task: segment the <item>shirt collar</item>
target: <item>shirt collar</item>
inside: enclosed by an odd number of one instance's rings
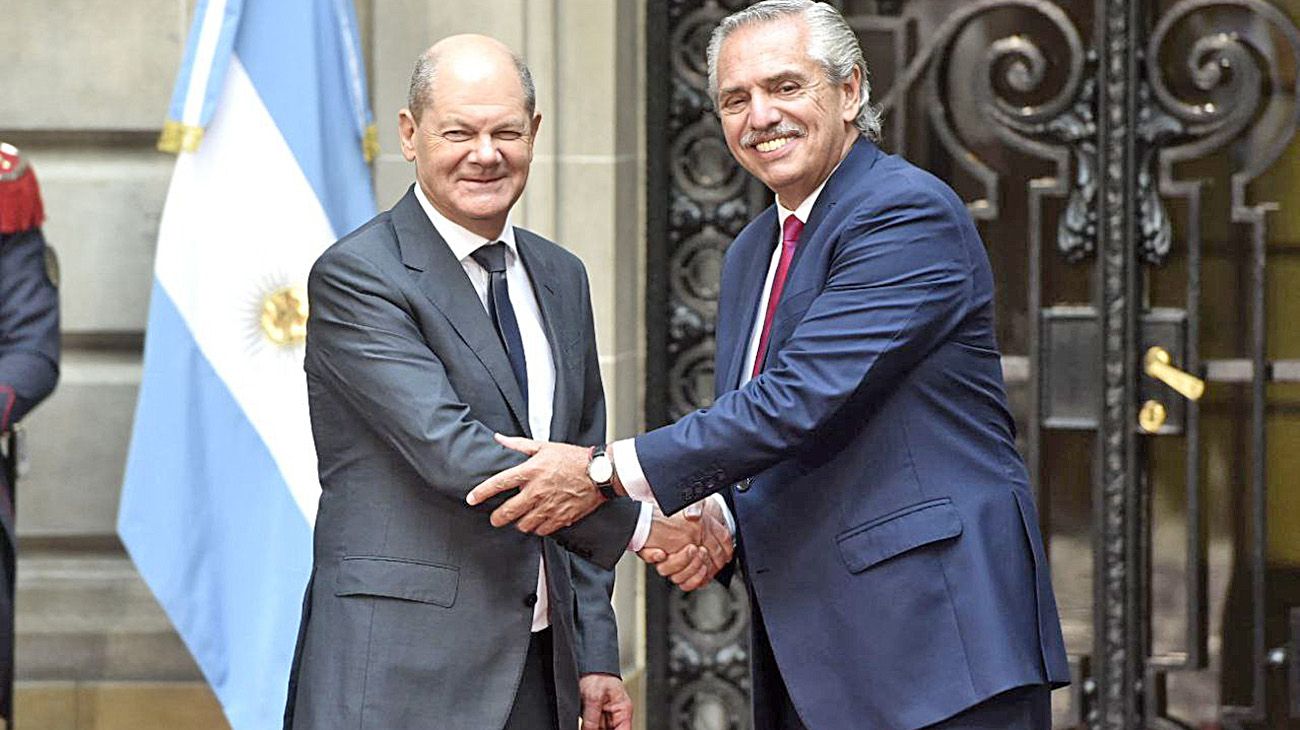
[[[782,229],[788,216],[795,215],[801,223],[807,223],[812,209],[829,179],[837,171],[841,161],[813,192],[805,198],[803,202],[793,211],[786,208],[777,201],[778,222]]]
[[[441,236],[457,259],[463,261],[484,244],[500,241],[506,244],[507,248],[517,260],[518,253],[514,230],[508,214],[501,235],[496,239],[488,239],[474,233],[450,220],[434,207],[425,194],[418,182],[414,186],[416,197],[424,211],[437,231]]]

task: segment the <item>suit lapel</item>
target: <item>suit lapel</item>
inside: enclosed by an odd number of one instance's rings
[[[430,221],[415,196],[412,188],[393,208],[392,217],[403,262],[407,268],[421,273],[417,280],[420,289],[448,320],[457,333],[476,355],[495,382],[521,429],[529,435],[527,408],[501,341],[477,293],[461,265]]]
[[[800,237],[800,241],[790,265],[782,297],[773,316],[774,323],[782,321],[782,317],[789,312],[789,298],[785,295],[796,292],[791,286],[799,269],[800,260],[813,255],[809,251],[827,245],[825,237],[819,238],[819,233],[835,207],[845,193],[863,184],[866,176],[882,154],[874,144],[864,138],[859,138],[826,183],[812,209]],[[793,330],[784,328],[779,332],[775,329],[771,332],[764,363],[775,357]]]
[[[802,252],[808,248],[804,243],[811,243],[815,240],[822,225],[828,218],[831,211],[845,193],[864,184],[865,176],[882,154],[874,144],[865,138],[859,138],[841,163],[828,179],[810,213],[809,218],[801,234],[801,243],[791,264],[791,274],[801,257]]]
[[[540,251],[538,244],[527,231],[515,227],[516,243],[523,264],[531,279],[541,314],[554,365],[555,378],[550,440],[560,440],[568,436],[561,431],[573,405],[572,387],[582,371],[577,355],[570,345],[575,339],[574,330],[579,324],[564,315],[564,309],[560,294],[562,287],[557,278],[553,263]]]
[[[739,295],[734,300],[738,309],[719,312],[719,331],[727,333],[718,343],[719,357],[724,358],[719,391],[724,392],[738,386],[766,275],[776,243],[777,233],[777,217],[774,205],[762,213],[733,243],[743,260],[738,275]]]

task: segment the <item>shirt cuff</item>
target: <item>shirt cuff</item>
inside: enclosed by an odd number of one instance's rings
[[[628,545],[627,550],[631,552],[638,552],[643,548],[648,539],[651,530],[654,507],[648,503],[643,502],[639,505],[641,509],[637,523]]]
[[[629,496],[637,501],[659,506],[652,490],[641,468],[633,439],[624,439],[614,442],[610,447],[610,454],[618,475],[619,480]]]
[[[715,493],[709,496],[709,499],[715,500],[725,520],[727,527],[733,538],[736,536],[736,526],[734,518],[729,509],[725,499],[720,493]]]

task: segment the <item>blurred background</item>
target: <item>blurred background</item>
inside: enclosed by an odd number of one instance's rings
[[[840,0],[868,55],[875,101],[886,107],[884,146],[949,181],[976,216],[998,278],[999,335],[1023,453],[1034,477],[1076,683],[1055,695],[1056,726],[1148,727],[1300,728],[1300,293],[1300,156],[1294,138],[1300,113],[1300,3],[1295,0]],[[26,420],[30,464],[18,487],[17,717],[23,728],[222,728],[227,724],[197,665],[121,546],[115,523],[139,381],[159,219],[176,157],[155,149],[194,12],[194,0],[0,0],[0,140],[18,146],[39,175],[48,218],[44,232],[62,260],[63,365],[58,391]],[[740,0],[354,0],[381,153],[372,164],[376,205],[387,209],[414,179],[397,149],[396,120],[415,56],[441,36],[470,31],[492,34],[522,53],[535,76],[543,122],[532,173],[514,221],[562,242],[585,260],[590,276],[613,437],[671,420],[711,401],[714,320],[721,253],[746,221],[770,202],[767,192],[731,161],[704,90],[707,34]],[[626,674],[646,728],[747,728],[744,589],[713,587],[684,597],[628,559],[620,567],[616,599]],[[1199,401],[1167,383],[1186,385],[1172,367],[1207,384]],[[1153,346],[1167,352],[1169,366],[1148,365]]]

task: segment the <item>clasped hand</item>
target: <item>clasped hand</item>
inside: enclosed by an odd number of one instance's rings
[[[476,486],[466,497],[469,505],[477,505],[499,494],[518,487],[519,493],[509,498],[491,513],[491,522],[496,528],[512,524],[520,531],[545,536],[573,524],[595,510],[604,499],[586,474],[590,449],[565,444],[497,435],[498,443],[530,456],[524,463],[496,474]],[[693,590],[707,584],[732,558],[734,543],[718,500],[709,499],[691,506],[674,516],[665,516],[655,507],[650,533],[638,555],[684,590]]]
[[[731,559],[734,551],[734,541],[718,500],[710,498],[693,504],[677,515],[667,517],[655,506],[651,530],[644,547],[637,553],[645,562],[655,565],[657,572],[688,592],[706,585]]]

